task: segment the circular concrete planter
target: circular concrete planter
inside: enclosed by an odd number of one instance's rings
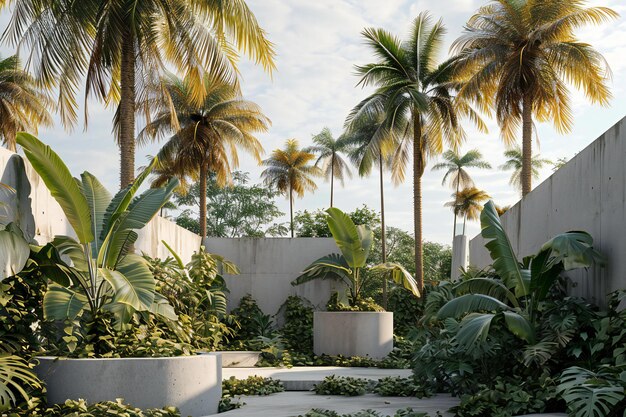
[[[322,354],[352,356],[368,356],[375,359],[381,359],[387,356],[393,349],[393,312],[314,312],[314,353],[318,355]]]
[[[217,413],[221,394],[222,369],[220,354],[213,353],[204,355],[154,358],[117,358],[75,359],[52,357],[38,357],[39,363],[35,369],[38,376],[46,385],[48,403],[59,404],[68,399],[84,399],[90,403],[102,401],[114,401],[118,398],[123,398],[126,403],[138,408],[159,408],[167,406],[175,406],[179,408],[182,416],[199,417]]]

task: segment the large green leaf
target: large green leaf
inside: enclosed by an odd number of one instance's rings
[[[562,262],[565,270],[569,270],[579,268],[587,268],[595,264],[604,265],[606,261],[604,257],[597,251],[593,247],[593,239],[590,234],[582,231],[573,231],[557,235],[543,245],[541,249],[543,251],[550,250],[551,264]]]
[[[81,243],[86,243],[94,240],[90,211],[88,203],[77,182],[71,175],[69,170],[58,155],[49,147],[30,134],[19,132],[16,139],[17,143],[23,147],[26,156],[46,185],[51,194],[59,204]]]
[[[331,208],[326,211],[329,214],[328,221],[329,228],[338,247],[342,253],[349,267],[353,269],[357,268],[361,268],[365,266],[368,258],[372,239],[372,231],[368,228],[364,226],[357,227],[350,218],[350,217],[337,208]]]
[[[464,318],[459,325],[459,329],[455,337],[458,343],[466,349],[471,350],[475,347],[477,343],[484,341],[487,339],[489,332],[491,323],[495,316],[495,314],[471,313]]]
[[[36,265],[36,269],[43,277],[52,281],[62,286],[67,287],[71,286],[75,274],[66,263],[62,260],[59,252],[52,242],[40,247],[36,247],[31,250],[31,258]]]
[[[317,260],[307,267],[300,276],[299,276],[290,284],[295,285],[300,285],[315,279],[332,279],[344,281],[346,284],[351,285],[351,277],[352,271],[347,263],[346,259],[342,255],[336,254],[329,254]]]
[[[132,254],[126,256],[118,266],[118,270],[111,270],[104,268],[100,268],[98,272],[106,280],[110,283],[114,291],[114,302],[126,304],[139,311],[149,310],[154,302],[155,298],[155,280],[145,260],[140,256]]]
[[[93,235],[96,237],[94,245],[92,247],[94,258],[98,256],[100,240],[96,238],[100,236],[100,235],[104,227],[104,218],[106,210],[111,201],[111,195],[108,191],[97,179],[97,178],[88,172],[81,173],[82,185],[82,191],[86,198],[88,203],[92,220]]]
[[[85,258],[85,254],[84,247],[72,238],[67,236],[57,235],[53,238],[52,244],[58,251],[60,255],[69,257],[72,262],[72,266],[80,271],[87,272],[88,268],[86,259]]]
[[[168,320],[177,321],[178,317],[175,312],[174,308],[170,305],[167,299],[162,295],[158,293],[155,293],[155,297],[153,302],[150,307],[150,312],[154,314],[158,315]]]
[[[0,411],[6,411],[13,406],[17,405],[18,401],[17,394],[26,401],[30,398],[25,388],[27,387],[34,388],[41,388],[41,383],[27,362],[23,359],[17,356],[0,354]]]
[[[13,231],[8,227],[4,230],[0,230],[0,282],[8,277],[13,276],[20,272],[25,266],[30,254],[30,247],[28,243],[24,238],[21,232],[17,233]]]
[[[47,320],[63,320],[67,319],[74,320],[83,310],[87,308],[88,302],[86,296],[71,289],[54,284],[48,286],[48,289],[44,296],[43,305],[44,318]]]
[[[596,417],[609,415],[614,411],[617,404],[624,400],[625,394],[623,385],[618,381],[604,378],[601,373],[597,373],[578,367],[570,367],[562,373],[557,391],[561,394],[568,407],[569,415],[576,417]]]
[[[535,343],[535,331],[533,326],[527,318],[522,315],[512,311],[503,311],[506,326],[514,335],[524,340],[529,343]]]
[[[437,315],[439,319],[444,319],[450,317],[458,318],[468,313],[483,311],[501,311],[511,309],[508,305],[493,297],[482,294],[465,294],[449,301],[438,311]]]
[[[390,262],[377,265],[372,267],[372,271],[378,271],[382,273],[385,279],[390,279],[398,285],[412,292],[415,296],[420,297],[420,293],[415,280],[411,274],[403,267],[399,264]]]
[[[503,228],[493,202],[491,200],[486,203],[480,216],[482,229],[481,234],[488,241],[485,245],[493,261],[493,268],[499,276],[509,288],[515,288],[517,296],[524,296],[528,294],[530,281],[530,272],[522,269],[518,260],[512,248],[507,235]]]
[[[496,298],[504,303],[509,303],[514,307],[519,307],[519,302],[513,293],[500,281],[496,279],[483,277],[473,278],[464,281],[458,284],[454,287],[456,294],[463,294],[467,293],[474,294],[481,294]]]

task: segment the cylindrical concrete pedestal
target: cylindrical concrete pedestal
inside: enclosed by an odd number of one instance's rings
[[[60,404],[69,399],[83,399],[90,403],[105,401],[114,401],[118,398],[123,398],[126,403],[141,409],[174,406],[179,408],[182,416],[199,417],[217,413],[221,394],[221,382],[222,378],[221,355],[213,353],[204,355],[154,358],[118,358],[74,359],[51,357],[37,357],[40,363],[35,369],[38,377],[46,383],[48,404]]]
[[[387,356],[393,349],[393,312],[314,312],[314,353],[318,355],[322,354],[352,356],[368,356],[374,359],[381,359]]]

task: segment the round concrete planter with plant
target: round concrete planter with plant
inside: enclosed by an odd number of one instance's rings
[[[313,328],[314,336],[314,352],[318,355],[322,354],[352,356],[367,356],[378,359],[385,357],[393,348],[393,313],[381,311],[361,311],[362,291],[367,280],[372,279],[391,280],[419,297],[419,292],[415,280],[401,265],[394,263],[384,263],[369,268],[369,274],[364,274],[373,239],[373,231],[365,225],[356,226],[347,214],[336,208],[327,209],[329,228],[341,254],[334,253],[325,256],[312,263],[291,285],[299,285],[315,279],[333,279],[344,285],[343,289],[337,293],[337,301],[341,311],[315,312]]]
[[[115,336],[132,327],[131,321],[136,314],[175,322],[178,318],[167,298],[157,291],[156,280],[146,259],[133,252],[133,245],[138,236],[136,231],[144,227],[168,200],[177,184],[176,180],[170,181],[165,187],[148,189],[138,196],[134,196],[156,163],[156,158],[133,183],[112,196],[94,176],[85,171],[79,179],[73,177],[59,156],[36,138],[21,132],[16,137],[26,156],[64,212],[77,237],[59,236],[45,246],[31,249],[29,272],[36,273],[50,281],[43,300],[44,319],[48,321],[68,321],[74,324],[59,335],[59,353],[77,356],[76,347],[82,341],[89,341],[92,350],[83,353],[89,358],[41,357],[35,373],[46,384],[48,404],[64,403],[68,399],[83,399],[90,403],[121,398],[135,407],[147,408],[178,407],[184,416],[198,417],[217,413],[221,392],[221,358],[219,354],[169,357],[97,357],[103,353],[95,344],[106,345],[107,355],[116,356]],[[133,356],[132,347],[119,355]]]

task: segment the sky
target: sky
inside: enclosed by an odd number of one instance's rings
[[[311,144],[311,137],[326,127],[339,137],[346,116],[352,107],[372,91],[355,86],[359,80],[354,74],[354,65],[372,62],[373,56],[363,42],[361,31],[366,27],[381,27],[405,38],[411,22],[420,12],[429,11],[434,18],[442,18],[448,32],[441,59],[447,58],[449,44],[461,33],[464,23],[485,0],[315,0],[248,0],[249,6],[277,49],[277,71],[270,77],[251,62],[243,58],[240,66],[244,96],[260,105],[272,122],[270,132],[258,135],[268,155],[274,149],[282,147],[286,139],[295,138],[304,146]],[[609,83],[614,96],[609,107],[594,106],[587,102],[582,94],[571,90],[575,124],[572,132],[561,136],[548,124],[538,124],[539,151],[543,157],[553,160],[572,157],[626,115],[626,5],[620,0],[602,0],[587,3],[612,7],[623,16],[599,27],[587,27],[577,33],[580,39],[593,45],[605,56],[612,70],[612,79]],[[58,153],[76,176],[85,169],[96,175],[112,191],[118,186],[119,156],[111,130],[112,111],[95,102],[89,104],[89,123],[86,129],[81,125],[68,133],[57,120],[52,128],[40,129],[38,136]],[[510,173],[496,169],[504,162],[504,150],[495,121],[486,118],[489,129],[487,134],[477,132],[468,121],[464,123],[468,138],[461,150],[479,149],[494,169],[470,171],[478,188],[483,189],[501,206],[515,204],[520,194],[508,184]],[[429,160],[423,179],[423,235],[425,240],[449,244],[452,233],[453,213],[443,204],[451,199],[452,190],[441,184],[443,172],[429,170],[437,160]],[[364,204],[379,211],[378,177],[360,178],[356,175],[335,191],[335,207],[350,211]],[[412,185],[409,181],[394,188],[388,177],[385,182],[386,216],[387,225],[413,231]],[[326,208],[329,204],[330,184],[319,179],[317,191],[295,201],[295,210]],[[252,158],[242,157],[239,170],[250,172],[252,182],[260,182],[261,169]],[[160,145],[154,144],[137,150],[137,167],[144,164],[146,155],[155,154]],[[0,13],[0,28],[5,29],[10,17],[10,9]],[[467,233],[470,237],[480,232],[478,223],[468,223]],[[283,212],[288,213],[288,200],[280,197],[276,202]],[[2,56],[13,54],[16,50],[7,44],[0,46]],[[535,186],[552,174],[552,168],[546,166]]]

